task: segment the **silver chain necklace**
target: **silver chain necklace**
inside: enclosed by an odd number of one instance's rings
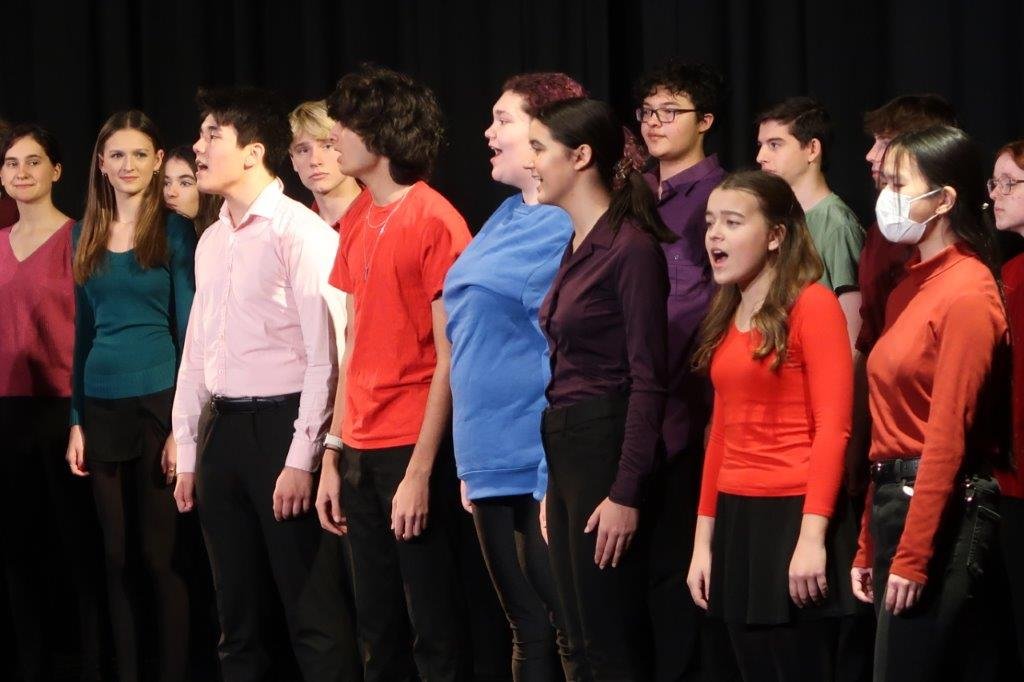
[[[378,226],[371,225],[370,220],[370,215],[372,211],[372,205],[368,208],[364,218],[364,223],[367,229],[367,233],[372,230],[376,230],[376,234],[372,249],[367,256],[366,243],[366,237],[364,234],[363,243],[363,253],[364,257],[363,268],[363,276],[364,282],[368,280],[371,267],[377,248],[389,222],[393,216],[397,213],[404,201],[411,191],[412,187],[410,186],[398,201],[397,205],[393,208]]]

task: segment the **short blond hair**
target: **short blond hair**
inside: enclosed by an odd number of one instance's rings
[[[328,115],[326,104],[324,100],[302,102],[289,114],[288,118],[292,134],[293,140],[303,133],[307,133],[316,140],[328,139],[334,122]]]

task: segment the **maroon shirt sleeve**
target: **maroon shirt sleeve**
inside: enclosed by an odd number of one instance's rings
[[[660,439],[667,389],[667,300],[669,289],[666,261],[660,245],[645,234],[636,233],[624,242],[615,282],[622,312],[630,379],[629,398],[621,457],[617,475],[608,497],[615,503],[638,508],[644,496],[644,486],[655,465]],[[627,225],[621,225],[620,230],[634,230]]]

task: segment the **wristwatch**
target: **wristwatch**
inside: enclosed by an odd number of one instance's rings
[[[324,449],[329,449],[341,453],[343,449],[343,443],[340,437],[328,433],[324,435],[323,444]]]

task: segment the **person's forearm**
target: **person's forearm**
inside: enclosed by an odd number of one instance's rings
[[[407,469],[407,474],[430,475],[442,439],[448,427],[451,411],[451,393],[449,380],[450,357],[439,355],[430,387],[422,426]]]
[[[829,518],[818,514],[809,513],[805,513],[802,518],[799,540],[813,542],[823,544],[828,526]]]
[[[695,533],[694,544],[695,548],[710,549],[715,523],[715,518],[707,516],[699,515],[697,518]]]
[[[851,349],[854,348],[862,326],[862,320],[860,312],[862,302],[862,298],[859,291],[849,291],[838,296],[838,300],[846,320]]]

